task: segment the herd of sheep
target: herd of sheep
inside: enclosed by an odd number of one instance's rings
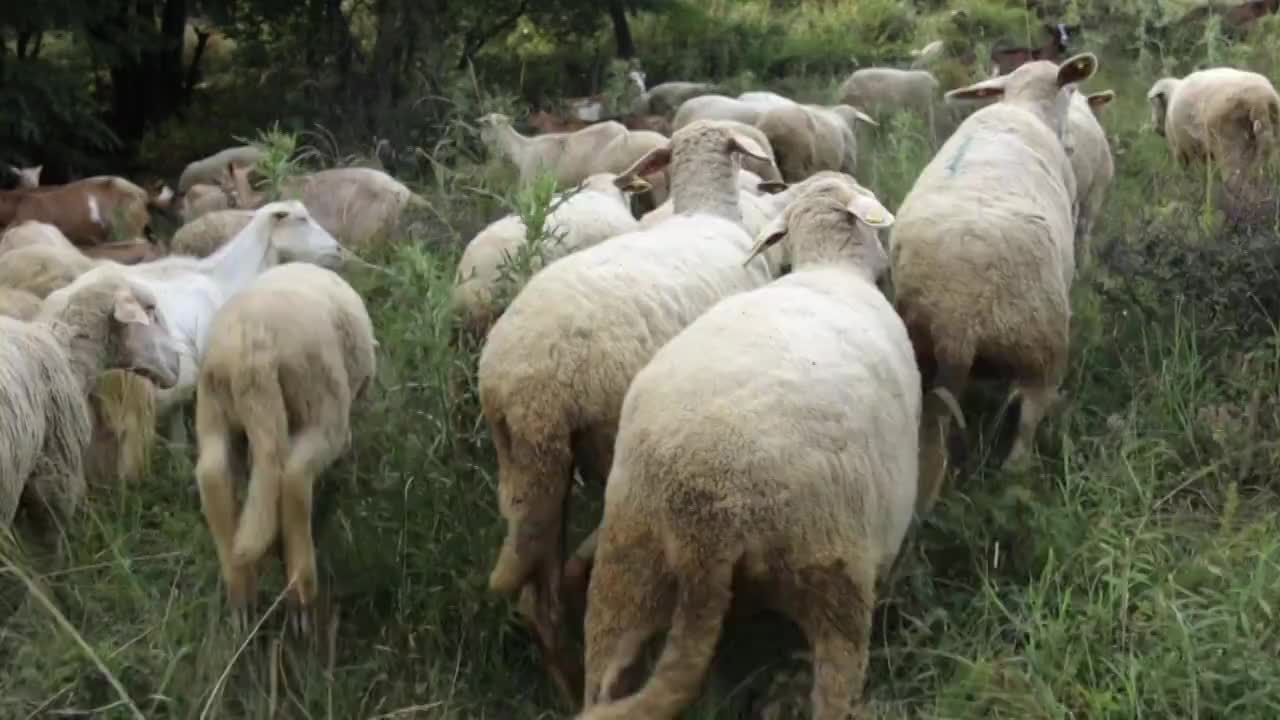
[[[652,106],[670,122],[670,135],[603,119],[580,129],[526,136],[498,113],[480,119],[482,141],[516,168],[521,185],[549,173],[562,189],[546,218],[544,246],[531,276],[504,294],[505,268],[528,241],[528,229],[515,214],[490,223],[469,243],[458,266],[452,308],[461,327],[480,340],[477,389],[498,462],[498,509],[508,527],[488,580],[493,591],[517,597],[556,689],[587,718],[674,718],[698,695],[731,604],[774,609],[796,620],[814,650],[813,718],[837,720],[860,708],[875,597],[916,515],[927,514],[945,481],[950,422],[965,423],[959,401],[972,380],[1007,380],[1020,403],[1017,434],[1006,465],[1025,464],[1067,369],[1071,286],[1115,167],[1097,115],[1115,93],[1082,91],[1099,64],[1086,52],[1061,61],[1029,60],[1001,75],[944,93],[928,70],[859,69],[841,87],[838,105],[803,104],[773,93],[709,94],[710,85],[677,82],[680,100]],[[256,599],[256,566],[278,536],[282,541],[292,625],[308,631],[318,590],[310,517],[313,482],[351,446],[350,412],[376,376],[378,340],[362,297],[336,272],[349,252],[391,232],[418,196],[382,171],[358,167],[323,171],[289,181],[286,200],[271,201],[250,182],[260,151],[243,146],[189,164],[176,186],[149,191],[113,175],[40,188],[38,168],[24,169],[19,187],[0,196],[0,382],[0,527],[26,513],[36,527],[69,523],[93,471],[126,480],[145,472],[146,450],[160,426],[181,443],[186,409],[195,409],[195,478],[233,617],[243,624]],[[1280,127],[1280,98],[1264,76],[1227,67],[1156,81],[1149,94],[1155,128],[1179,162],[1215,162],[1229,175],[1248,172],[1267,158]],[[933,119],[960,106],[964,112],[894,213],[855,179],[859,128],[898,111]],[[575,473],[604,489],[604,516],[578,548],[565,547],[569,492]],[[177,212],[185,223],[166,248],[152,241],[144,218],[156,208]],[[634,673],[646,644],[664,628],[671,631],[646,683]],[[585,656],[572,651],[565,632],[584,601]],[[235,485],[248,482],[244,508],[235,508]]]

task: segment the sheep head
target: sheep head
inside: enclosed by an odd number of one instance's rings
[[[793,237],[789,250],[793,267],[809,262],[829,262],[841,258],[852,259],[865,271],[869,280],[878,281],[889,268],[889,259],[875,231],[893,226],[895,218],[870,190],[845,177],[840,179],[824,179],[809,185],[799,197],[761,231],[744,265],[789,235]]]
[[[1155,82],[1147,94],[1147,98],[1151,106],[1152,116],[1152,125],[1155,132],[1162,137],[1166,134],[1165,124],[1169,101],[1180,80],[1172,77],[1165,77]]]
[[[651,150],[620,175],[615,182],[619,187],[625,187],[635,178],[654,174],[664,170],[681,156],[690,151],[697,153],[705,152],[704,145],[708,142],[719,144],[726,154],[740,154],[762,162],[772,162],[771,158],[754,140],[742,134],[709,121],[695,121],[680,129],[664,144]]]
[[[112,316],[112,335],[116,351],[110,359],[109,366],[134,372],[147,379],[163,390],[177,385],[181,358],[171,339],[165,320],[158,310],[156,297],[150,290],[135,283],[120,281],[120,286],[114,293]]]

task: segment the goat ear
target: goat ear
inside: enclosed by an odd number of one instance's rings
[[[638,160],[615,179],[615,186],[623,189],[635,178],[653,174],[663,170],[670,164],[672,157],[670,141],[662,146],[652,149]]]
[[[1093,76],[1098,67],[1098,60],[1094,54],[1086,52],[1073,56],[1062,63],[1059,67],[1057,77],[1057,83],[1059,87],[1074,83],[1081,83]]]
[[[747,265],[761,253],[783,239],[788,232],[787,223],[787,213],[783,212],[773,219],[759,234],[747,258],[743,263],[743,267]]]
[[[1004,94],[1008,76],[1003,76],[978,82],[968,86],[951,90],[944,94],[944,102],[951,103],[957,101],[969,101],[1001,98]]]
[[[127,290],[120,290],[115,294],[114,301],[113,316],[116,321],[127,324],[134,324],[149,325],[151,321],[147,314],[132,293]]]
[[[760,145],[750,138],[737,132],[730,132],[729,152],[737,152],[757,160],[766,162],[772,160],[760,146]]]
[[[768,194],[777,194],[786,190],[789,186],[786,182],[782,181],[767,180],[759,182],[756,189]]]
[[[870,227],[875,228],[884,228],[892,226],[896,218],[873,195],[857,193],[845,208],[851,215]]]
[[[1113,100],[1116,93],[1112,90],[1106,90],[1089,95],[1086,97],[1088,105],[1096,112],[1099,111]]]

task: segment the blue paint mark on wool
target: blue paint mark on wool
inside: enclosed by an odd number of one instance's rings
[[[963,142],[957,150],[955,154],[946,167],[950,176],[955,176],[961,161],[967,152],[969,146],[973,140],[973,135],[969,135]]]

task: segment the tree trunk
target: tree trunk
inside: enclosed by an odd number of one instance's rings
[[[211,36],[211,31],[203,31],[197,28],[195,32],[197,37],[197,44],[193,52],[191,63],[187,69],[184,84],[184,101],[189,102],[193,90],[199,79],[201,62]]]
[[[621,0],[609,0],[608,11],[613,24],[617,56],[623,59],[629,59],[634,57],[636,50],[626,14],[625,8]]]

